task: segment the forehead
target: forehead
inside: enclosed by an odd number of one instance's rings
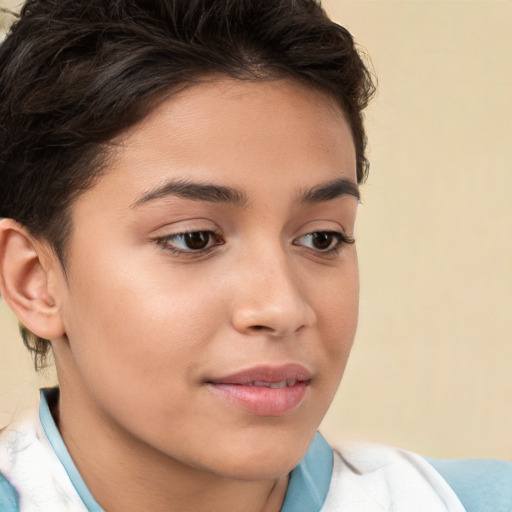
[[[341,110],[334,99],[319,91],[293,81],[254,82],[228,79],[217,79],[184,88],[162,100],[150,114],[115,140],[107,171],[92,189],[103,189],[109,202],[115,203],[123,195],[130,204],[152,189],[160,186],[170,178],[201,183],[205,182],[235,187],[245,193],[260,190],[270,184],[283,190],[307,188],[340,177],[356,182],[355,152],[350,128]]]
[[[340,108],[334,99],[322,92],[294,81],[251,82],[224,78],[186,87],[163,101],[142,121],[123,134],[118,141],[117,161],[120,165],[124,158],[132,159],[144,167],[144,159],[150,153],[155,160],[159,159],[179,167],[185,162],[202,160],[213,171],[233,164],[239,158],[239,169],[256,170],[267,164],[282,172],[297,164],[299,154],[314,158],[317,163],[338,158],[343,167],[355,167],[355,153],[350,129]]]

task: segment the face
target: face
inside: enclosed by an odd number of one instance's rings
[[[355,334],[358,305],[358,277],[356,251],[352,240],[357,207],[355,153],[349,127],[334,100],[296,83],[282,81],[257,83],[220,79],[183,90],[162,103],[149,117],[120,138],[108,172],[74,204],[72,215],[74,228],[60,303],[67,339],[54,344],[63,393],[76,398],[98,422],[113,423],[129,438],[170,459],[202,471],[244,479],[270,478],[287,473],[303,456],[338,387]]]

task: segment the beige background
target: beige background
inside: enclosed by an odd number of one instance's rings
[[[361,318],[355,348],[338,395],[323,425],[323,432],[335,444],[354,438],[390,443],[435,456],[512,458],[512,157],[510,145],[512,138],[511,1],[345,1],[327,0],[323,4],[336,20],[347,27],[370,56],[379,81],[379,92],[366,117],[370,141],[371,177],[364,189],[358,231],[361,274]],[[16,332],[15,321],[4,305],[0,306],[0,424],[7,423],[14,413],[37,400],[36,388],[46,379],[35,375]],[[51,371],[45,381],[54,381]]]

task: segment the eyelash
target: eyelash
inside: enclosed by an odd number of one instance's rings
[[[338,242],[332,247],[328,247],[326,250],[316,249],[311,249],[320,255],[335,256],[341,252],[345,245],[350,245],[355,243],[355,238],[348,236],[341,232],[326,230],[328,231],[316,231],[309,233],[304,234],[293,241],[293,245],[299,245],[298,240],[306,237],[310,237],[311,239],[316,235],[326,235],[331,237]]]
[[[165,249],[179,256],[196,256],[205,255],[216,247],[224,244],[225,242],[219,232],[208,230],[193,230],[157,238],[155,241]],[[340,253],[345,245],[350,245],[355,243],[355,239],[340,232],[326,230],[328,231],[316,231],[305,234],[293,240],[293,245],[300,246],[299,240],[308,237],[312,238],[315,235],[325,235],[333,237],[330,246],[333,240],[338,241],[335,245],[324,250],[311,248],[310,249],[320,255],[330,255],[335,256]],[[197,234],[208,235],[208,246],[204,248],[194,249],[190,248],[186,250],[177,248],[170,243],[179,239],[183,239],[188,235],[199,235]],[[215,243],[210,243],[213,237]]]
[[[157,238],[155,241],[165,249],[177,255],[182,255],[195,256],[207,254],[209,252],[215,247],[225,243],[220,233],[210,230],[192,230]],[[210,242],[212,238],[216,241],[207,247],[195,250],[190,248],[187,250],[177,248],[171,245],[171,242],[181,238],[184,240],[187,235],[196,235],[199,234],[207,234],[208,238],[208,242]]]

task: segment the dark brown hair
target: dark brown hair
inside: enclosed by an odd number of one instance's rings
[[[70,208],[77,197],[91,186],[105,168],[108,143],[115,136],[147,115],[159,96],[176,88],[215,74],[246,80],[270,80],[292,78],[324,91],[336,99],[343,110],[352,129],[356,152],[358,182],[364,181],[368,170],[365,152],[366,140],[361,113],[374,92],[373,83],[348,31],[330,20],[316,0],[28,0],[0,48],[0,217],[12,218],[26,227],[33,235],[49,242],[65,266],[66,245],[72,233]],[[36,355],[36,368],[42,363],[50,343],[21,327],[24,342]]]

